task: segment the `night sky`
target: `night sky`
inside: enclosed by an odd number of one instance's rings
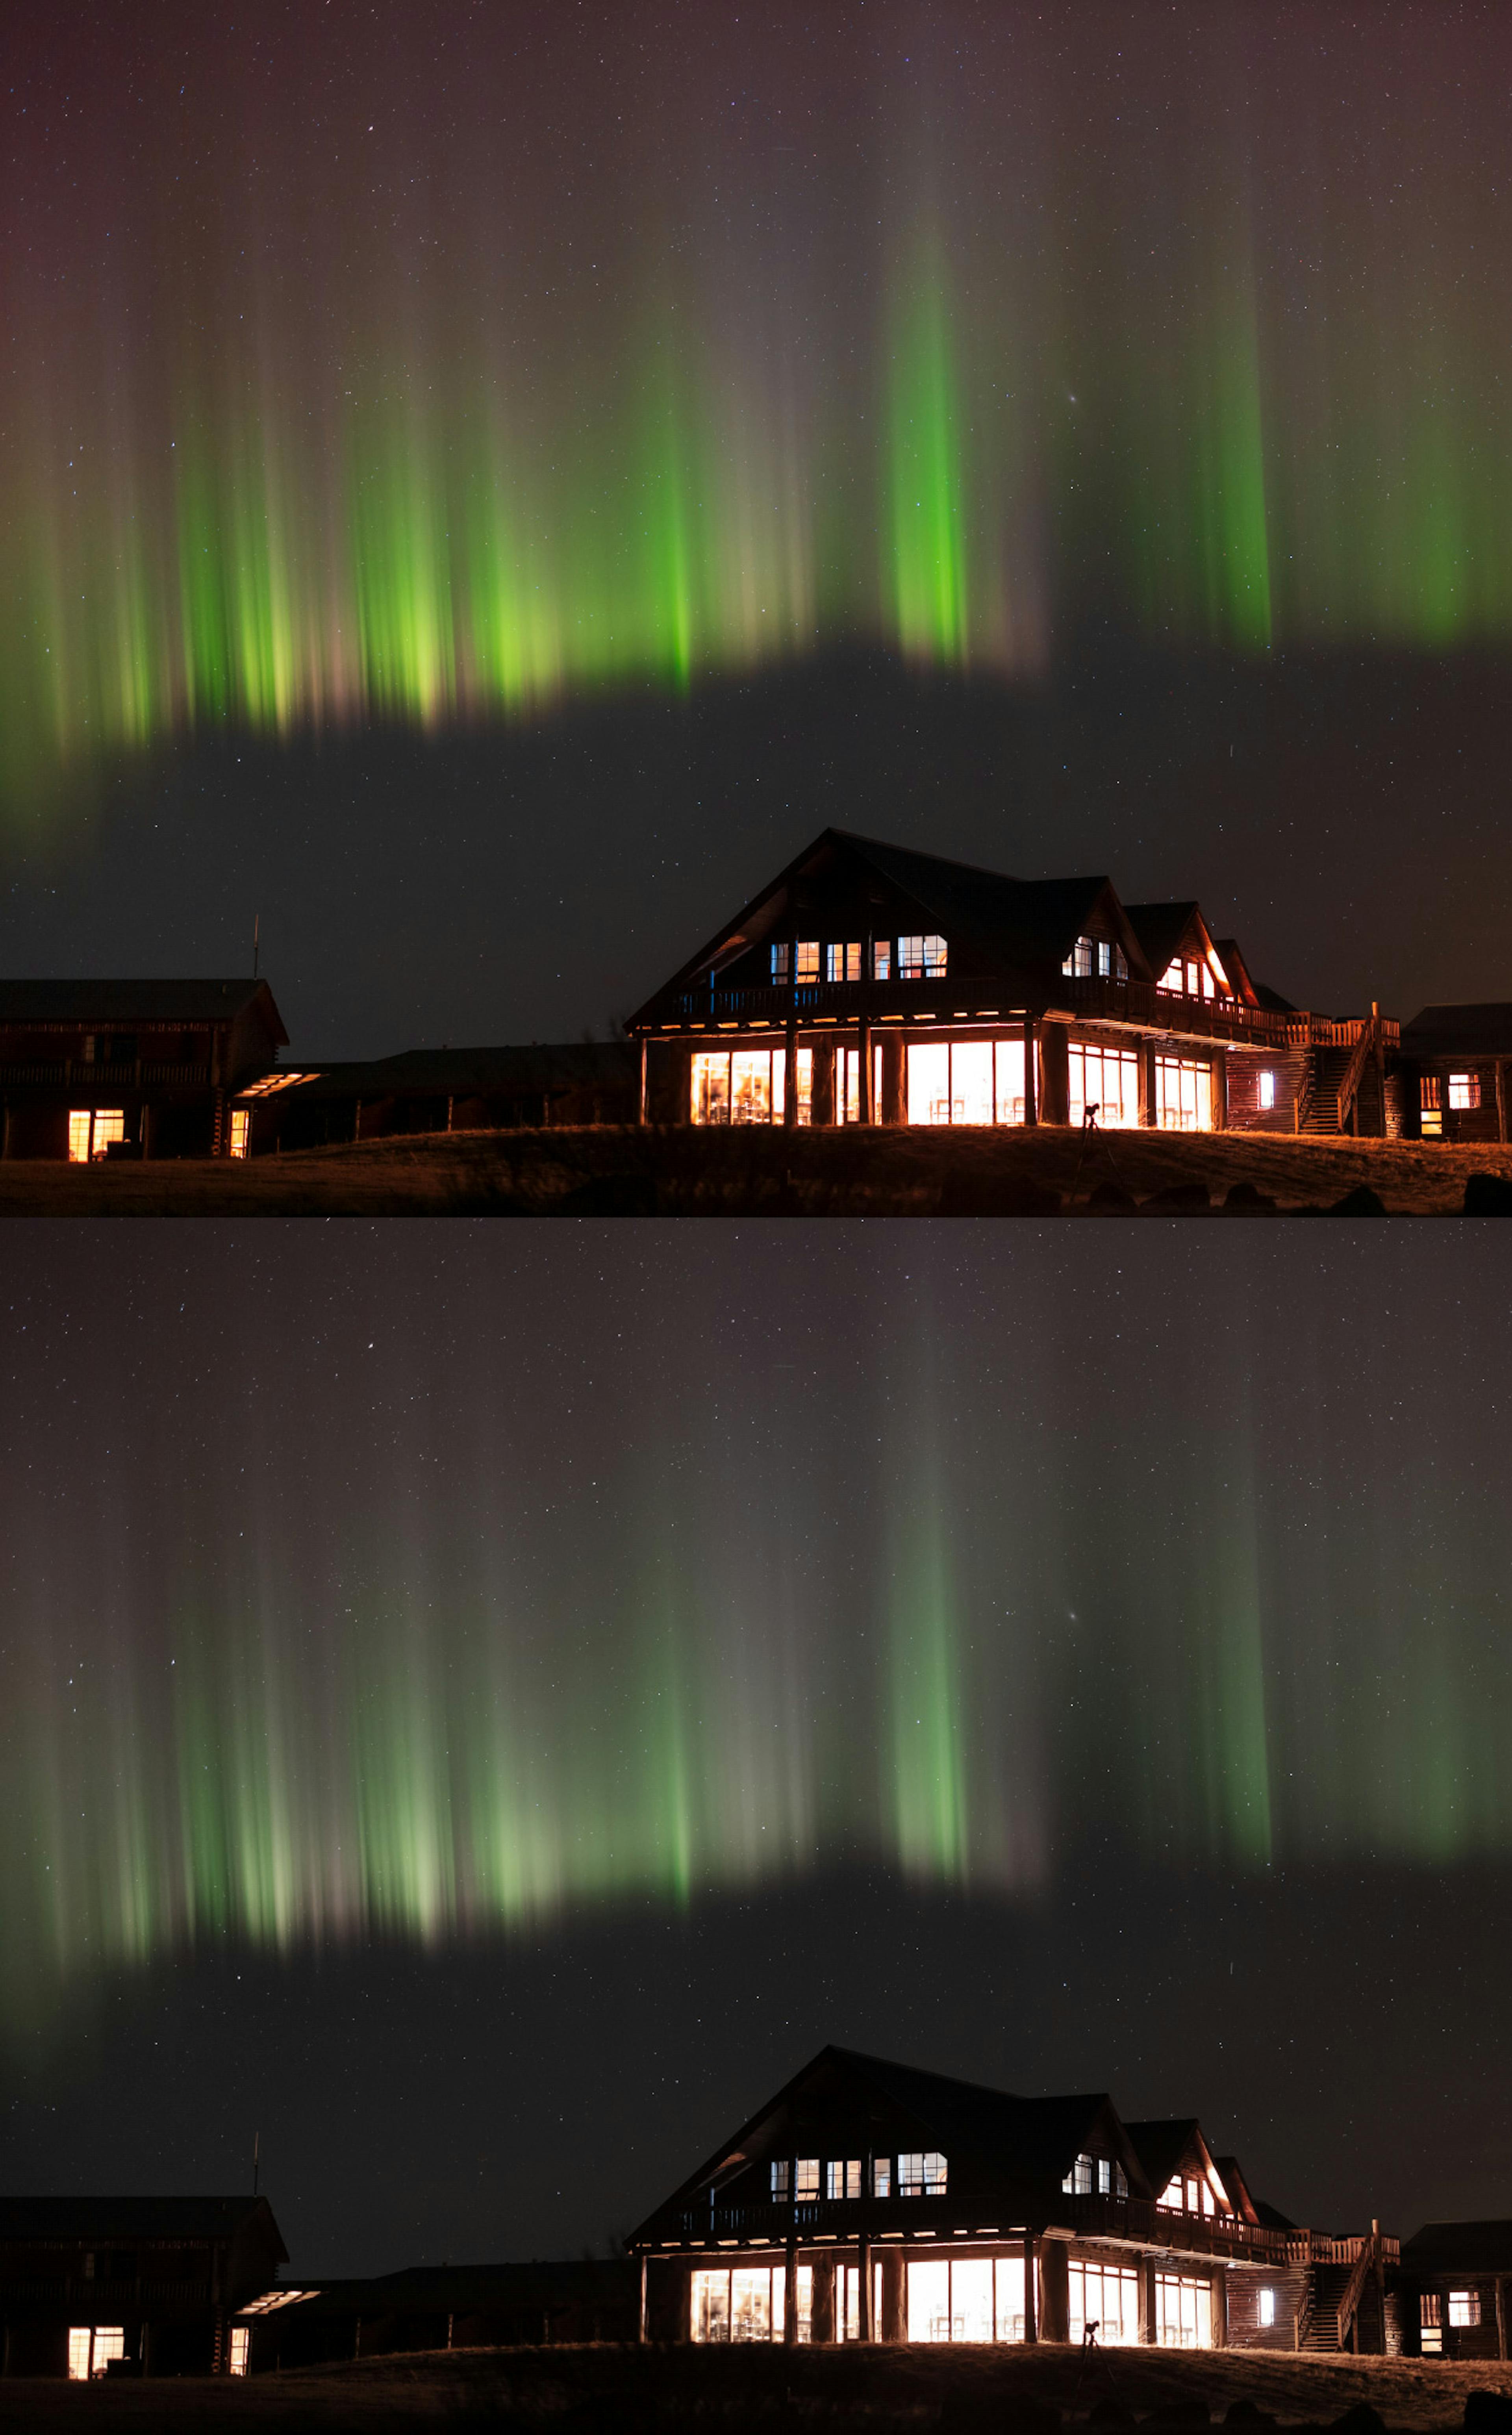
[[[1512,624],[1506,117],[1512,29],[1504,8],[902,6],[884,0],[805,7],[195,5],[104,9],[61,4],[9,28],[0,181],[7,346],[0,371],[0,959],[18,972],[244,970],[253,923],[301,1054],[604,1033],[827,820],[1024,872],[1107,869],[1135,899],[1195,893],[1283,993],[1332,1012],[1504,993],[1512,868],[1503,717]]]
[[[1504,2208],[1512,2132],[1503,2067],[1512,1824],[1505,1488],[1512,1444],[1504,1260],[1492,1230],[1384,1233],[918,1225],[491,1228],[465,1225],[12,1229],[6,1245],[0,1684],[5,2186],[240,2186],[254,2130],[298,2271],[566,2251],[621,2233],[807,2053],[832,2038],[1022,2090],[1108,2086],[1131,2116],[1194,2111],[1286,2212],[1336,2227]]]

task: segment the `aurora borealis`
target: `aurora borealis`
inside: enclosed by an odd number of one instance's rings
[[[8,348],[0,441],[0,785],[13,808],[70,764],[188,731],[491,719],[627,681],[678,688],[854,635],[925,661],[1034,677],[1089,617],[1200,648],[1502,646],[1512,628],[1505,285],[1512,255],[1500,125],[1512,38],[1499,10],[1340,14],[1325,8],[1078,9],[1074,40],[1056,12],[854,0],[826,10],[356,9],[333,6],[38,14],[12,37],[4,193]]]
[[[493,1246],[485,1226],[367,1232],[354,1226],[128,1252],[67,1285],[63,1248],[36,1239],[11,1286],[4,1462],[27,1494],[9,1513],[0,1678],[6,1812],[0,1887],[11,2010],[53,1986],[202,1948],[295,1953],[376,1936],[430,1947],[541,1932],[627,1901],[668,1912],[856,1864],[1019,1904],[1058,1900],[1106,1839],[1143,1864],[1247,1877],[1294,1864],[1461,1865],[1503,1860],[1512,1843],[1512,1800],[1502,1757],[1512,1716],[1499,1336],[1453,1344],[1452,1315],[1496,1252],[1469,1249],[1448,1279],[1425,1279],[1412,1237],[1374,1253],[1161,1235],[1112,1262],[1096,1229],[1067,1250],[1024,1229],[834,1230],[796,1255],[774,1230],[665,1229],[639,1249],[610,1228]],[[1482,1454],[1445,1465],[1474,1398]],[[1381,1319],[1364,1344],[1350,1316],[1362,1291]],[[1295,1301],[1310,1323],[1279,1336],[1272,1314]]]

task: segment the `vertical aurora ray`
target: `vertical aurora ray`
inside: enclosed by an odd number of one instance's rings
[[[942,252],[936,242],[923,242],[898,285],[891,319],[886,437],[886,538],[887,622],[904,650],[914,656],[959,664],[967,659],[969,638],[964,480],[956,370]]]

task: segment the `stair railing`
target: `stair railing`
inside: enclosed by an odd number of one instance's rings
[[[1367,1061],[1373,1050],[1375,1039],[1375,1017],[1368,1017],[1361,1022],[1359,1036],[1354,1045],[1349,1064],[1339,1085],[1337,1113],[1339,1131],[1344,1131],[1348,1114],[1355,1097]]]
[[[1338,2347],[1344,2349],[1364,2291],[1366,2281],[1375,2262],[1375,2238],[1370,2236],[1363,2239],[1348,2284],[1338,2305]]]

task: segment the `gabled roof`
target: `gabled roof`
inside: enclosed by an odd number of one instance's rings
[[[266,979],[237,978],[115,979],[0,978],[0,1026],[27,1024],[147,1027],[158,1024],[173,1027],[232,1023],[258,1002],[271,1037],[283,1044],[288,1039]]]
[[[957,2168],[970,2158],[1024,2195],[1058,2186],[1074,2160],[1100,2128],[1109,2134],[1136,2193],[1143,2178],[1139,2160],[1105,2092],[1028,2098],[829,2045],[825,2047],[673,2192],[664,2205],[674,2207],[724,2178],[731,2168],[765,2154],[761,2134],[765,2126],[827,2075],[849,2081],[860,2096],[881,2100],[915,2123],[920,2143],[936,2144]]]
[[[1195,2145],[1203,2154],[1209,2154],[1196,2116],[1178,2119],[1128,2122],[1124,2127],[1140,2159],[1153,2194],[1159,2199]]]
[[[1462,1004],[1435,1004],[1424,1008],[1401,1029],[1400,1040],[1403,1052],[1443,1056],[1512,1056],[1512,1002],[1476,1002]]]
[[[232,2240],[255,2217],[265,2220],[281,2261],[287,2255],[266,2198],[243,2196],[90,2197],[0,2197],[0,2241],[75,2242],[158,2241],[183,2242]]]
[[[1436,2221],[1426,2223],[1401,2246],[1402,2268],[1429,2273],[1488,2273],[1512,2271],[1512,2219]]]
[[[1057,970],[1073,943],[1101,909],[1138,977],[1148,977],[1143,950],[1106,873],[1030,881],[829,827],[752,898],[646,1002],[690,986],[773,935],[790,890],[805,879],[816,879],[844,858],[870,872],[878,881],[911,899],[924,921],[936,924],[954,950],[966,944],[988,952],[1004,969]]]
[[[1129,905],[1124,907],[1157,980],[1166,972],[1194,919],[1209,937],[1196,900]]]

